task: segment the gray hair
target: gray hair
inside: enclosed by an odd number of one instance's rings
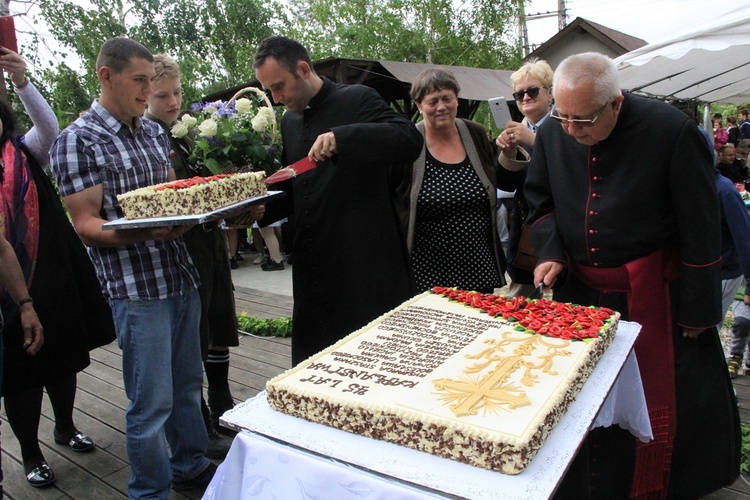
[[[451,71],[441,68],[427,68],[421,72],[414,80],[411,86],[410,93],[411,99],[420,104],[426,95],[433,92],[443,90],[449,90],[454,92],[457,97],[460,92],[460,86],[455,76]]]
[[[594,103],[602,106],[612,97],[620,94],[620,87],[619,76],[614,62],[608,57],[600,53],[588,52],[570,56],[561,62],[554,73],[553,88],[557,91],[561,89],[573,90],[584,84],[593,84],[594,93],[593,98]]]

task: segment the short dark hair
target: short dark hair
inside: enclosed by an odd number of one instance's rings
[[[4,99],[0,99],[0,120],[2,123],[3,130],[0,136],[0,145],[4,145],[8,139],[17,133],[18,123],[16,116],[9,102]]]
[[[741,115],[748,116],[748,112],[746,108],[739,108],[738,110],[738,114]]]
[[[410,94],[411,98],[416,102],[420,103],[427,94],[437,91],[444,90],[452,90],[457,96],[460,92],[460,85],[452,72],[441,68],[427,68],[420,73],[414,80],[411,85]]]
[[[733,116],[728,116],[726,119],[726,121],[729,125],[730,123],[736,125],[737,123],[737,121],[735,117]]]
[[[271,36],[262,40],[255,54],[253,62],[253,69],[256,70],[265,63],[269,57],[275,59],[296,77],[296,69],[298,61],[303,61],[307,63],[313,72],[315,72],[312,62],[307,51],[303,45],[297,41],[287,37],[279,36]]]
[[[688,118],[695,122],[697,125],[701,125],[700,119],[696,117],[695,113],[692,109],[688,108],[683,108],[682,111],[684,114],[688,116]]]
[[[108,67],[115,73],[121,73],[133,58],[141,58],[151,62],[155,61],[153,55],[145,46],[134,40],[124,37],[117,37],[106,41],[101,47],[96,62],[96,67],[97,71],[104,66]]]

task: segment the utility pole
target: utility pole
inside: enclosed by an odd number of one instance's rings
[[[567,25],[567,13],[565,5],[565,0],[558,0],[558,31],[563,30]]]
[[[523,0],[519,0],[519,24],[520,30],[519,37],[521,40],[523,51],[523,58],[527,57],[531,51],[530,44],[528,40],[528,35],[526,23],[533,20],[555,16],[558,18],[558,31],[560,31],[567,26],[567,10],[565,4],[565,0],[557,0],[557,11],[538,12],[534,14],[526,15],[523,5]]]
[[[521,43],[522,51],[522,55],[524,58],[527,57],[530,52],[530,48],[528,38],[528,33],[526,24],[526,20],[524,4],[524,0],[518,0],[519,18],[519,36]]]

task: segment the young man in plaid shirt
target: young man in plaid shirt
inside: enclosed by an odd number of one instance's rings
[[[124,384],[130,402],[127,412],[127,447],[131,470],[129,498],[168,498],[170,489],[183,490],[207,485],[216,469],[204,456],[208,440],[200,409],[202,371],[199,338],[200,299],[198,293],[199,277],[181,238],[188,226],[147,229],[102,230],[103,223],[123,217],[115,195],[175,178],[169,159],[169,138],[156,123],[142,119],[155,70],[153,56],[143,45],[126,38],[114,38],[102,45],[97,61],[97,72],[101,85],[101,94],[88,111],[62,132],[51,149],[51,166],[77,232],[87,246],[105,294],[111,304],[123,359]]]

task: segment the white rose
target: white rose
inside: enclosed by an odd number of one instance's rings
[[[269,107],[263,107],[258,110],[258,115],[263,116],[264,116],[269,123],[273,121],[275,118],[274,111]]]
[[[197,119],[191,115],[189,114],[185,114],[181,119],[182,122],[189,128],[190,128],[194,127],[197,123]]]
[[[210,118],[203,121],[198,127],[200,131],[200,135],[206,137],[214,137],[217,133],[218,128],[217,123],[212,119]]]
[[[249,99],[245,98],[241,98],[236,101],[235,106],[237,113],[242,114],[248,113],[252,111],[252,103]]]
[[[171,129],[171,134],[176,138],[182,138],[186,136],[189,132],[189,128],[187,124],[183,121],[175,124]]]
[[[216,107],[212,106],[208,106],[203,109],[203,113],[207,116],[211,116],[216,113],[217,113],[218,109]]]
[[[251,121],[252,128],[257,132],[261,132],[265,131],[268,126],[268,121],[264,115],[258,114]]]

